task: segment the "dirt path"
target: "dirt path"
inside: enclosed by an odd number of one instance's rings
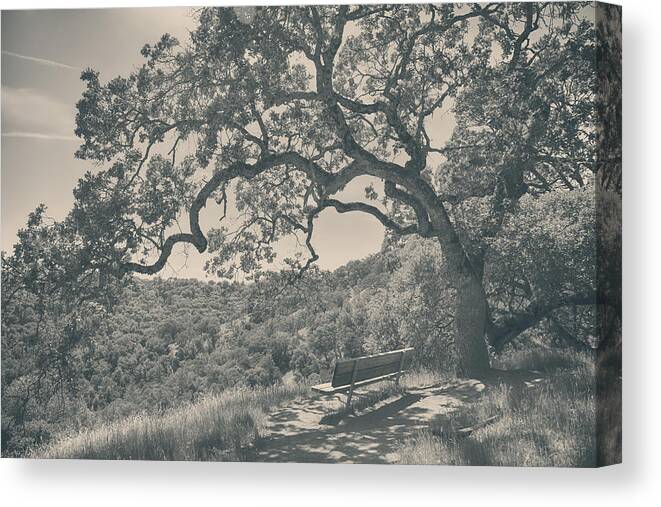
[[[448,413],[477,398],[485,386],[476,380],[464,380],[416,389],[409,389],[404,396],[384,401],[354,417],[350,417],[336,426],[321,425],[320,420],[332,410],[341,406],[341,400],[332,401],[319,397],[292,402],[272,413],[269,418],[266,435],[256,457],[256,461],[291,462],[370,463],[395,463],[398,459],[397,450],[401,442],[427,427],[433,419]]]

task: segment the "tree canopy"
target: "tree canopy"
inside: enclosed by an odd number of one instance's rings
[[[92,68],[81,74],[87,88],[77,106],[76,134],[84,141],[75,155],[102,167],[83,176],[74,192],[76,205],[63,223],[77,266],[73,277],[97,287],[131,273],[154,274],[163,269],[177,244],[214,253],[206,268],[212,273],[231,278],[238,272],[255,274],[275,258],[274,243],[284,236],[299,235],[304,249],[299,256],[286,260],[294,278],[301,277],[318,258],[313,237],[315,220],[324,209],[371,214],[388,230],[392,241],[411,234],[439,242],[445,278],[452,292],[454,336],[462,369],[469,374],[490,367],[485,339],[497,349],[562,306],[609,303],[589,273],[594,261],[590,196],[597,184],[606,192],[619,192],[619,177],[611,178],[622,159],[616,149],[605,155],[598,149],[605,139],[617,139],[617,133],[600,129],[599,118],[610,117],[619,110],[603,106],[616,87],[605,92],[597,87],[596,59],[617,58],[618,46],[600,44],[598,35],[613,21],[597,23],[592,3],[497,3],[475,4],[205,8],[197,11],[197,27],[183,44],[167,34],[141,50],[146,61],[131,74],[106,81]],[[342,201],[337,194],[360,175],[372,178],[362,201]],[[218,206],[222,214],[220,225],[203,230],[199,217],[206,206]],[[446,113],[457,123],[449,139],[440,138],[437,126]],[[239,226],[230,228],[224,221],[229,206],[239,212]]]
[[[251,270],[273,257],[272,242],[285,234],[309,229],[322,208],[371,213],[394,232],[430,235],[450,224],[431,220],[428,199],[443,204],[470,197],[493,194],[498,180],[502,180],[506,197],[517,198],[527,191],[541,193],[562,184],[571,188],[584,184],[585,168],[594,162],[592,120],[594,33],[584,5],[449,5],[259,8],[241,17],[233,8],[200,10],[198,26],[184,46],[168,35],[141,50],[147,62],[132,74],[103,83],[92,69],[82,74],[88,88],[78,105],[76,132],[84,141],[76,156],[109,164],[108,168],[85,177],[77,189],[73,216],[81,235],[107,251],[113,260],[127,270],[150,273],[160,270],[176,242],[190,243],[201,251],[210,246],[220,261],[209,267],[228,275],[235,269]],[[416,220],[398,221],[374,203],[340,202],[331,196],[360,174],[382,179],[387,199],[414,211]],[[244,215],[244,226],[234,236],[224,229],[201,231],[198,213],[212,200],[226,207],[229,183],[237,177],[236,206]],[[459,126],[446,145],[435,144],[432,116],[453,104]],[[167,234],[187,214],[191,232]],[[184,141],[191,141],[194,147],[186,156],[177,156]],[[309,243],[309,259],[317,257]],[[126,262],[136,256],[143,262]]]

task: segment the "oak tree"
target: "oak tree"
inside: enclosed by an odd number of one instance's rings
[[[514,322],[520,332],[563,304],[597,300],[592,287],[559,291],[551,301],[529,297],[521,315],[501,315],[488,301],[485,277],[490,242],[517,211],[521,198],[586,187],[595,177],[595,29],[592,3],[486,4],[391,5],[230,8],[206,8],[197,12],[197,25],[184,45],[169,35],[141,49],[146,62],[131,74],[104,82],[96,70],[82,73],[87,88],[78,104],[76,133],[83,141],[76,156],[103,164],[103,169],[86,174],[75,191],[76,202],[70,218],[97,271],[120,277],[130,273],[155,274],[164,268],[175,247],[182,244],[214,253],[207,270],[220,275],[257,271],[275,258],[274,243],[287,235],[300,234],[306,255],[287,260],[294,275],[300,275],[318,259],[313,240],[314,223],[324,209],[373,215],[393,236],[418,235],[439,242],[447,279],[454,291],[453,326],[460,367],[464,374],[480,374],[490,368],[487,343],[500,346],[511,337]],[[206,206],[218,206],[224,218],[229,205],[239,212],[239,226],[203,228],[200,217]],[[364,200],[347,202],[337,195],[361,175],[372,179]],[[458,123],[449,141],[439,134],[438,125],[449,111]]]

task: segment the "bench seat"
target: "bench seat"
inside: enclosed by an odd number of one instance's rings
[[[311,387],[312,390],[323,394],[331,394],[342,393],[350,390],[352,386],[348,385],[333,387],[331,382],[320,384]],[[353,386],[354,389],[360,387],[369,385],[378,382],[391,379],[396,379],[399,375],[397,372],[366,380],[355,382]],[[404,371],[400,372],[404,374]]]

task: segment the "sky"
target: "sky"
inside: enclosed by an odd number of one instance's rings
[[[103,81],[128,73],[142,62],[140,50],[144,44],[154,42],[166,31],[184,42],[195,22],[191,8],[168,8],[2,11],[1,103],[1,201],[2,251],[10,251],[16,239],[16,233],[25,224],[28,214],[40,203],[46,204],[50,218],[63,219],[73,204],[72,189],[85,171],[96,169],[90,162],[75,159],[73,155],[80,142],[74,135],[75,105],[85,88],[79,78],[82,68],[91,67],[99,71]],[[313,243],[320,258],[317,264],[324,269],[334,269],[354,259],[360,259],[379,250],[383,239],[384,230],[374,217],[360,213],[339,214],[327,208],[316,222]],[[203,266],[208,254],[191,253],[187,257],[180,246],[176,248],[169,267],[162,272],[162,276],[206,278]],[[359,178],[339,196],[348,200],[362,199],[367,181]],[[297,249],[296,243],[282,241],[276,248],[280,258],[290,255]],[[448,137],[453,125],[447,119],[438,119],[440,137]],[[213,223],[214,216],[206,216],[202,222]]]

